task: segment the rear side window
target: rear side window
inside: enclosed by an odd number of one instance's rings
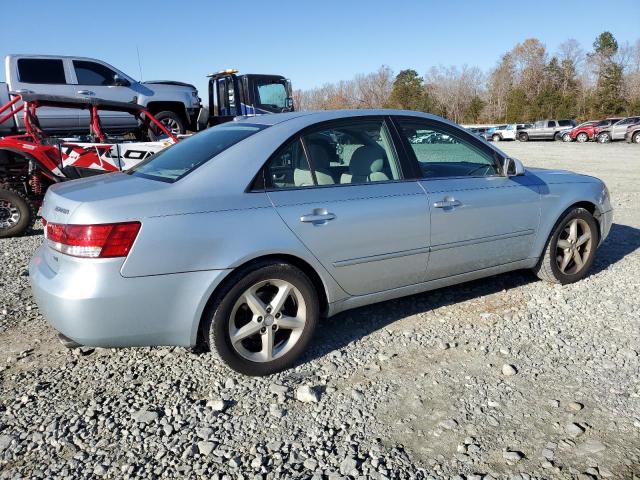
[[[156,154],[129,171],[133,175],[171,183],[179,180],[223,151],[237,143],[265,128],[265,125],[249,124],[227,123],[206,130],[182,141]]]
[[[116,74],[114,71],[98,63],[86,61],[78,61],[74,60],[73,63],[77,79],[78,85],[109,86],[114,85],[114,78]]]
[[[570,120],[561,120],[558,122],[559,126],[565,127],[570,126],[572,126],[572,121]]]
[[[549,128],[553,128],[557,126],[555,121],[549,121],[548,120],[547,125]]]
[[[63,61],[55,59],[18,59],[18,75],[21,82],[37,84],[66,84]]]

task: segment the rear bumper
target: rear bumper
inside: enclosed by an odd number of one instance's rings
[[[129,278],[122,277],[120,271],[124,259],[79,259],[62,255],[57,272],[49,266],[51,251],[45,246],[41,246],[36,252],[29,265],[30,278],[34,296],[43,315],[54,328],[70,339],[82,345],[101,347],[121,347],[167,345],[191,346],[196,344],[199,322],[207,301],[214,289],[230,270],[218,270]]]

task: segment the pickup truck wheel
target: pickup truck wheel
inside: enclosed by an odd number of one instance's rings
[[[597,137],[598,144],[599,143],[607,143],[611,142],[611,136],[609,133],[605,132],[604,133],[600,133]]]
[[[184,122],[179,115],[174,112],[170,111],[163,111],[154,115],[157,120],[165,126],[165,128],[175,135],[182,134],[186,133]]]
[[[522,142],[527,142],[529,139],[529,137],[527,133],[522,133],[518,135],[518,140]]]
[[[588,141],[589,139],[589,138],[587,134],[588,133],[582,132],[577,135],[576,140],[581,143],[584,143]]]
[[[35,220],[36,214],[34,206],[25,195],[12,189],[4,188],[0,188],[0,238],[5,238],[23,235],[26,231],[32,227]]]
[[[496,134],[495,133],[492,137],[492,140],[495,142],[499,142],[501,139],[500,135]]]

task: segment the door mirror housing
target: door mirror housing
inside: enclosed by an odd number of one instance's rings
[[[131,84],[128,80],[120,77],[116,74],[113,79],[113,85],[116,86],[129,87]]]
[[[519,176],[524,175],[525,171],[524,166],[521,161],[515,158],[507,157],[503,159],[503,174],[508,177],[515,176]]]

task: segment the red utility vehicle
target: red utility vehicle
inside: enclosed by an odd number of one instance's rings
[[[22,113],[26,133],[0,137],[0,238],[20,235],[26,232],[32,225],[47,188],[54,183],[105,173],[127,170],[159,151],[177,142],[178,138],[143,107],[137,104],[111,101],[94,98],[80,98],[33,94],[14,95],[14,99],[0,107],[0,124],[12,120],[15,115]],[[37,110],[42,107],[84,109],[90,111],[90,134],[84,137],[66,138],[48,137],[40,127],[37,116]],[[100,112],[127,112],[138,120],[138,130],[119,138],[108,137],[101,126]]]

